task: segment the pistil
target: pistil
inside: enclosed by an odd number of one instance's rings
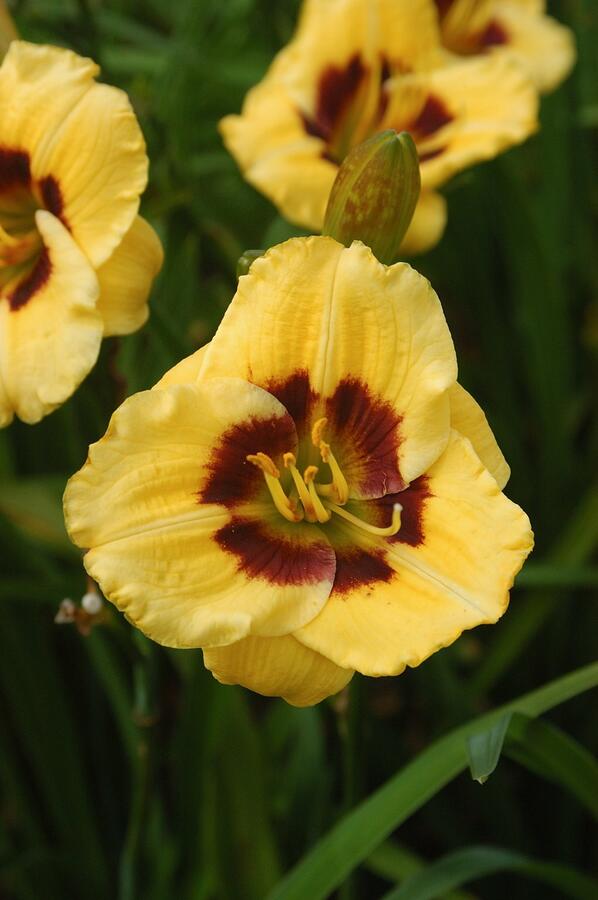
[[[326,505],[331,512],[336,514],[365,531],[374,535],[381,536],[393,536],[400,530],[401,524],[401,517],[402,507],[398,502],[393,505],[392,520],[390,525],[386,527],[379,527],[366,522],[339,506],[328,501]]]

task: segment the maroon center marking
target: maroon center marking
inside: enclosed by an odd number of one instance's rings
[[[435,4],[437,8],[440,18],[444,17],[450,9],[454,2],[454,0],[435,0]]]
[[[29,156],[27,152],[19,150],[13,150],[6,148],[0,148],[0,193],[12,188],[29,186],[31,181],[30,164]]]
[[[358,489],[361,496],[380,497],[387,493],[402,490],[405,484],[398,469],[397,456],[400,443],[400,428],[401,418],[389,404],[372,396],[366,386],[356,379],[346,379],[340,382],[332,397],[326,401],[326,413],[331,431],[328,439],[351,488]]]
[[[274,585],[304,586],[315,585],[328,579],[332,581],[335,569],[335,555],[331,546],[327,543],[317,539],[308,543],[291,539],[282,530],[271,531],[262,522],[241,517],[233,517],[232,521],[218,531],[214,538],[222,550],[236,556],[238,569],[250,578],[260,578]]]
[[[506,29],[502,26],[500,22],[493,20],[487,26],[478,39],[478,47],[485,48],[507,44],[509,41],[509,35]]]
[[[420,113],[411,125],[406,128],[412,133],[414,140],[421,140],[434,134],[443,127],[451,122],[453,118],[446,107],[443,101],[433,95],[429,95]]]
[[[230,508],[244,501],[254,498],[264,485],[263,474],[252,464],[246,460],[246,455],[265,452],[275,460],[286,451],[296,451],[297,437],[294,421],[287,413],[282,416],[272,416],[266,419],[253,418],[233,426],[223,434],[218,445],[213,451],[207,466],[209,473],[204,488],[198,494],[198,503],[218,503]]]
[[[294,421],[298,433],[302,435],[310,421],[313,407],[316,400],[316,395],[311,388],[308,373],[303,370],[295,373],[289,377],[277,380],[271,380],[260,386],[276,397],[285,408]]]
[[[382,527],[390,526],[392,519],[393,504],[398,503],[403,507],[401,515],[401,526],[398,533],[386,539],[391,543],[402,543],[413,547],[422,546],[425,540],[424,516],[427,500],[433,496],[429,484],[429,480],[426,475],[422,475],[411,483],[408,487],[397,493],[389,494],[376,500],[367,501],[367,506],[376,512],[375,523]]]
[[[62,219],[64,205],[62,193],[59,183],[52,175],[43,177],[39,182],[39,186],[45,208],[55,216]]]
[[[11,311],[17,311],[27,303],[35,293],[39,291],[49,280],[52,270],[52,263],[47,249],[44,245],[41,250],[37,259],[31,270],[21,281],[8,297],[9,306]]]
[[[357,547],[336,549],[336,573],[331,594],[339,595],[346,594],[357,589],[366,587],[383,582],[389,582],[395,573],[391,567],[385,561],[383,552],[367,551]]]

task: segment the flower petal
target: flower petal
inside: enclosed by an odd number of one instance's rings
[[[153,387],[153,389],[161,389],[171,385],[192,384],[198,380],[199,374],[209,343],[182,360],[165,373],[162,377]]]
[[[340,668],[326,658],[304,646],[291,635],[272,638],[249,637],[228,646],[203,650],[204,664],[222,684],[239,684],[256,692],[268,696],[280,696],[292,705],[302,707],[313,705],[341,690],[351,679],[354,671]]]
[[[98,269],[97,274],[100,286],[100,296],[98,302],[98,309],[104,321],[104,336],[128,334],[140,328],[148,318],[147,300],[153,280],[162,266],[163,253],[160,241],[152,227],[142,217],[137,216],[128,232],[107,261]]]
[[[0,422],[8,425],[14,413],[26,423],[35,423],[66,400],[92,368],[98,356],[102,333],[102,320],[97,310],[98,282],[94,271],[62,223],[46,210],[36,212],[36,222],[44,247],[38,264],[22,287],[18,298],[4,296],[0,301],[0,402]]]
[[[267,80],[248,93],[241,116],[230,115],[221,120],[219,128],[226,147],[236,160],[246,180],[270,199],[291,222],[306,228],[319,231],[322,227],[328,197],[337,172],[337,166],[324,157],[324,144],[319,138],[309,135],[306,131],[300,108],[285,88],[273,80]]]
[[[447,206],[445,198],[440,194],[434,191],[422,191],[413,218],[401,245],[401,252],[408,255],[424,253],[437,244],[443,235],[447,219]]]
[[[437,131],[435,139],[439,145],[426,158],[422,157],[421,172],[423,188],[433,188],[443,183],[457,172],[473,164],[493,157],[505,149],[526,139],[537,128],[538,96],[530,78],[516,61],[502,54],[493,54],[486,56],[460,60],[427,73],[426,82],[429,94],[446,109],[451,122]]]
[[[526,3],[521,0],[497,0],[496,7],[495,23],[501,28],[506,40],[497,47],[497,52],[507,49],[515,55],[517,59],[530,73],[538,89],[545,93],[552,91],[562,82],[572,69],[576,58],[575,42],[572,31],[551,17],[529,10]]]
[[[34,45],[19,41],[12,43],[0,71],[0,141],[7,146],[20,148],[29,154],[31,173],[47,209],[64,222],[95,268],[104,263],[131,226],[137,212],[140,195],[146,185],[148,164],[143,137],[126,94],[118,89],[93,81],[99,70],[93,62],[61,48]]]
[[[470,441],[481,462],[496,480],[499,487],[502,491],[510,478],[510,468],[499,448],[483,411],[474,399],[460,384],[456,383],[449,391],[451,418],[451,426]]]
[[[531,548],[533,539],[528,518],[522,510],[501,494],[495,481],[483,467],[468,441],[454,432],[447,450],[423,478],[422,483],[403,492],[406,532],[402,528],[393,540],[376,539],[349,525],[343,532],[351,545],[337,551],[337,581],[328,602],[318,617],[294,634],[299,640],[339,665],[375,676],[399,674],[406,666],[416,666],[435,651],[452,643],[465,630],[484,623],[495,623],[508,606],[508,590]]]
[[[84,565],[108,598],[151,638],[172,647],[225,645],[252,634],[277,635],[289,632],[314,617],[328,597],[334,576],[335,558],[329,543],[316,527],[290,524],[274,511],[273,503],[260,501],[261,473],[245,459],[247,453],[260,451],[263,440],[285,448],[296,438],[292,421],[277,399],[253,385],[233,379],[217,379],[201,385],[181,385],[134,395],[117,410],[103,439],[91,447],[88,462],[70,481],[65,496],[65,518],[73,542],[87,549]]]
[[[249,273],[240,279],[237,293],[204,357],[200,378],[234,375],[262,386],[280,398],[301,429],[299,420],[332,414],[332,428],[343,433],[359,452],[360,473],[351,486],[354,496],[379,496],[416,478],[442,453],[449,436],[449,412],[447,390],[457,379],[453,344],[439,302],[428,281],[404,263],[383,267],[366,246],[356,242],[348,250],[326,236],[292,240],[275,247],[254,262]],[[306,390],[314,400],[308,411]]]

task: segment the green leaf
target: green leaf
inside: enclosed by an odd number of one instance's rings
[[[598,762],[590,752],[556,726],[548,722],[532,718],[522,713],[517,713],[513,715],[506,742],[504,752],[512,758],[537,774],[568,790],[594,817],[598,819]]]
[[[507,713],[489,729],[469,737],[467,743],[471,776],[481,784],[485,783],[490,774],[495,770],[503,747],[503,743],[511,720],[511,713]]]
[[[577,670],[472,721],[452,731],[431,745],[331,829],[268,896],[268,900],[322,900],[341,884],[352,869],[368,856],[374,848],[466,767],[468,760],[466,742],[468,737],[492,726],[508,713],[521,712],[534,716],[542,713],[560,703],[598,685],[598,662]]]
[[[567,866],[537,861],[521,854],[497,847],[471,846],[445,856],[426,868],[410,877],[399,887],[387,893],[382,900],[431,900],[438,897],[445,897],[447,891],[471,881],[501,871],[513,871],[556,888],[566,896],[582,900],[593,900],[598,894],[598,882]]]

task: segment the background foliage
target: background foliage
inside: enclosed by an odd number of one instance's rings
[[[67,476],[79,467],[123,396],[151,385],[167,368],[210,338],[234,292],[236,259],[245,248],[271,245],[295,232],[241,178],[217,136],[216,122],[235,109],[291,31],[298,3],[266,0],[23,0],[12,5],[20,31],[27,39],[67,45],[100,61],[105,79],[129,91],[146,134],[153,171],[143,210],[163,236],[167,261],[153,293],[151,322],[134,337],[105,341],[100,362],[68,404],[33,428],[16,423],[0,436],[0,896],[12,900],[164,900],[310,899],[329,896],[423,900],[429,897],[537,898],[598,896],[590,865],[598,858],[596,831],[598,768],[587,750],[598,745],[595,695],[580,696],[541,719],[535,717],[598,682],[595,654],[598,523],[598,418],[595,413],[598,330],[596,131],[598,124],[598,6],[594,0],[561,0],[551,10],[576,30],[581,61],[565,86],[543,103],[542,131],[523,147],[457,178],[448,186],[450,225],[441,246],[415,264],[430,277],[444,304],[460,357],[461,381],[483,405],[514,471],[507,493],[530,513],[538,547],[518,580],[509,613],[497,627],[477,630],[401,678],[355,681],[350,713],[346,696],[305,711],[219,685],[202,669],[200,653],[167,651],[144,640],[113,612],[87,637],[52,621],[62,597],[80,598],[86,588],[84,571],[62,528],[60,497]],[[468,762],[483,781],[503,750],[499,765],[483,787],[467,775]],[[533,691],[505,711],[500,705]]]

